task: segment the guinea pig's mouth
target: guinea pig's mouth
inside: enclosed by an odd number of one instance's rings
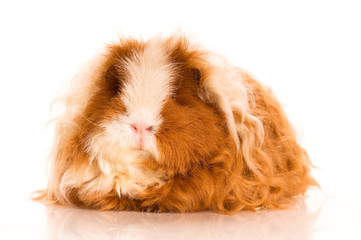
[[[130,150],[137,151],[144,151],[149,152],[149,150],[145,149],[142,147],[133,147],[131,148],[130,149]]]
[[[133,148],[130,148],[129,151],[139,154],[140,156],[154,158],[154,155],[148,150],[140,148],[136,148],[137,147]]]
[[[122,160],[125,156],[131,158],[129,159],[130,161],[132,157],[133,159],[133,161],[139,161],[147,159],[148,160],[155,160],[156,158],[154,154],[150,151],[146,149],[136,148],[138,147],[132,147],[134,148],[130,148],[122,150],[120,156],[119,154],[119,159]]]

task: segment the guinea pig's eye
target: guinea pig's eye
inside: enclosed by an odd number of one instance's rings
[[[193,79],[198,83],[196,84],[200,84],[201,77],[201,73],[199,69],[197,68],[192,68],[191,71]]]
[[[110,92],[111,96],[113,96],[117,95],[120,91],[121,85],[121,81],[119,77],[119,74],[117,70],[116,66],[113,65],[109,67],[105,75],[105,77],[106,89]]]

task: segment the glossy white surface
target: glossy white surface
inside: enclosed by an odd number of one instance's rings
[[[285,239],[301,240],[308,239],[361,239],[361,233],[359,216],[361,216],[360,197],[346,198],[346,196],[340,197],[328,197],[319,191],[311,191],[305,201],[300,200],[289,210],[268,210],[256,212],[243,212],[232,215],[225,215],[205,212],[186,214],[162,214],[131,212],[103,212],[62,207],[45,207],[35,203],[28,203],[26,208],[14,209],[10,211],[16,218],[6,222],[1,222],[0,239],[64,239],[68,240],[85,239],[100,239],[104,240],[117,239],[127,240],[142,239],[231,239],[253,239],[257,240],[268,239],[280,240]]]
[[[356,0],[330,1],[305,0],[301,1],[276,0],[272,1],[201,1],[187,0],[179,1],[66,1],[0,1],[0,240],[17,239],[71,239],[227,239],[343,239],[361,239],[361,173],[361,112],[360,108],[361,100],[361,2]],[[160,33],[166,36],[180,28],[207,47],[224,55],[234,64],[248,70],[262,82],[273,89],[298,133],[300,141],[317,167],[313,172],[323,191],[310,191],[305,201],[299,203],[292,209],[279,211],[243,212],[230,216],[210,213],[178,214],[159,214],[120,212],[101,212],[64,208],[46,207],[28,200],[30,192],[46,187],[45,165],[52,139],[52,128],[44,128],[50,118],[49,111],[50,102],[64,89],[64,80],[70,79],[93,54],[106,43],[120,35],[148,38]]]

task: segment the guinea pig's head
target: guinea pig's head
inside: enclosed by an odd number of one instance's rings
[[[98,163],[103,173],[110,174],[114,166],[122,167],[146,159],[150,159],[160,166],[168,174],[183,174],[196,165],[202,164],[214,156],[229,143],[229,133],[224,115],[217,104],[207,100],[211,97],[205,93],[205,85],[211,72],[205,59],[205,54],[199,51],[191,50],[185,39],[169,39],[165,42],[156,38],[146,42],[129,40],[110,46],[109,51],[102,73],[96,81],[93,93],[80,117],[81,119],[79,137],[85,150],[89,156],[89,161],[94,161]]]

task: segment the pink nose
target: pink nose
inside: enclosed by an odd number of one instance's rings
[[[136,145],[138,149],[143,149],[144,145],[144,141],[149,133],[153,130],[153,127],[148,125],[142,124],[130,124],[131,128],[136,136]]]
[[[152,126],[145,125],[141,124],[131,124],[131,127],[134,133],[139,134],[144,134],[144,133],[146,134],[150,132],[151,130],[152,132]]]

